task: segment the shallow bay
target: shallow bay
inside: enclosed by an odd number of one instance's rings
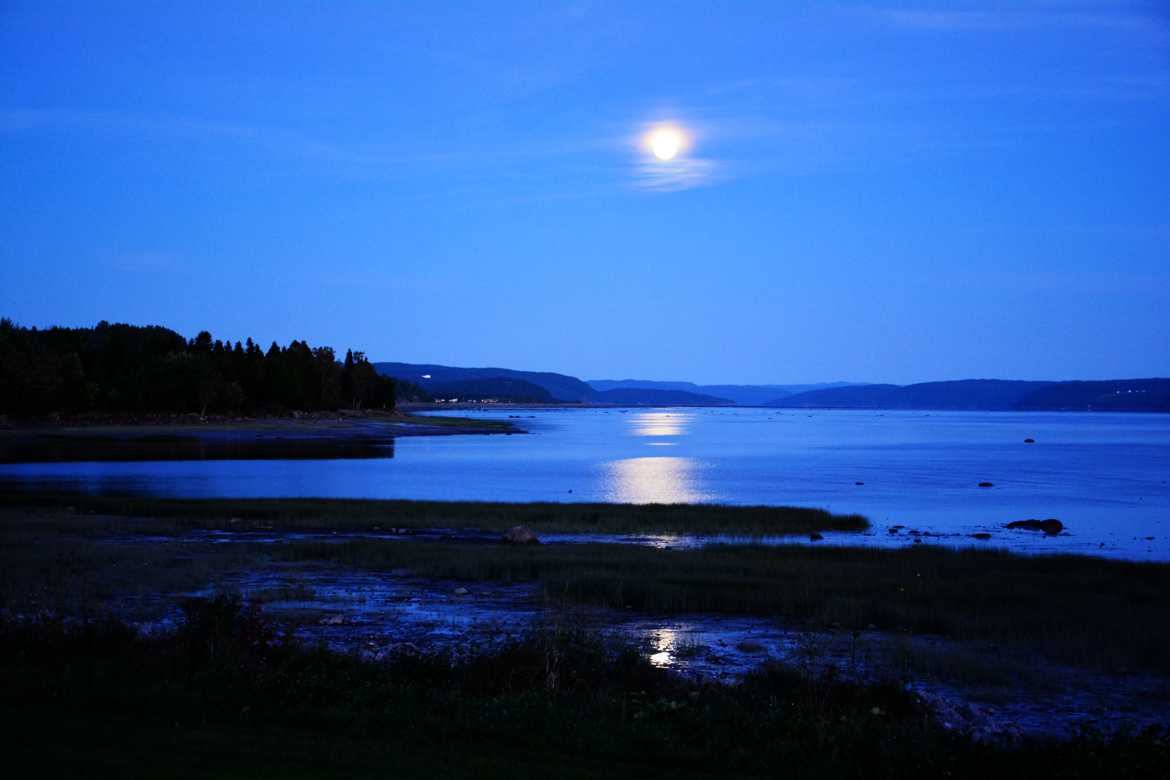
[[[278,459],[31,463],[0,465],[0,480],[12,484],[63,487],[94,493],[135,493],[174,497],[342,497],[512,501],[757,504],[806,506],[866,515],[874,524],[867,533],[828,533],[824,542],[902,546],[917,542],[993,546],[1032,552],[1071,552],[1150,560],[1170,560],[1170,416],[1139,414],[819,411],[714,408],[710,409],[560,409],[460,412],[462,416],[509,420],[528,435],[399,438],[382,458]],[[1067,532],[1054,536],[1003,528],[1015,519],[1059,517]],[[973,533],[991,533],[989,540],[972,539]]]

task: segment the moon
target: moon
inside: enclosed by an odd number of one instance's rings
[[[651,131],[647,138],[648,145],[654,157],[661,161],[669,161],[675,158],[683,148],[685,140],[682,134],[678,129],[671,127],[661,127]]]

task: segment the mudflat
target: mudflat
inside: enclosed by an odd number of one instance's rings
[[[368,413],[337,413],[255,418],[201,418],[195,415],[113,420],[77,420],[8,425],[0,428],[0,463],[118,460],[267,459],[384,457],[397,437],[463,434],[509,434],[523,432],[510,422],[372,412]]]

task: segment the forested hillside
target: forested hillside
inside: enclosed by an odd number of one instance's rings
[[[379,375],[361,352],[348,351],[341,360],[329,346],[310,347],[306,342],[294,340],[285,348],[274,343],[265,351],[251,341],[231,343],[215,339],[205,330],[190,340],[165,327],[101,323],[93,328],[23,328],[6,319],[0,321],[0,414],[22,417],[93,412],[124,413],[262,413],[295,410],[307,411],[343,408],[394,408],[396,397],[395,380]]]
[[[549,372],[524,371],[494,367],[471,368],[429,364],[415,364],[395,362],[380,362],[373,364],[380,374],[415,383],[425,392],[438,397],[457,397],[465,399],[490,398],[501,401],[524,402],[549,402],[628,405],[726,405],[732,402],[726,398],[665,386],[626,388],[596,388],[574,376]]]

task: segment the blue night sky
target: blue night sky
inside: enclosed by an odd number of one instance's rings
[[[377,359],[554,370],[589,378],[630,376],[710,382],[909,381],[974,377],[1069,378],[1170,375],[1170,12],[1159,2],[761,3],[58,3],[0,1],[0,313],[26,325],[91,325],[101,320],[167,325],[189,336],[204,327],[223,338],[353,346]],[[671,162],[654,161],[639,139],[659,122],[684,131],[689,147]]]

